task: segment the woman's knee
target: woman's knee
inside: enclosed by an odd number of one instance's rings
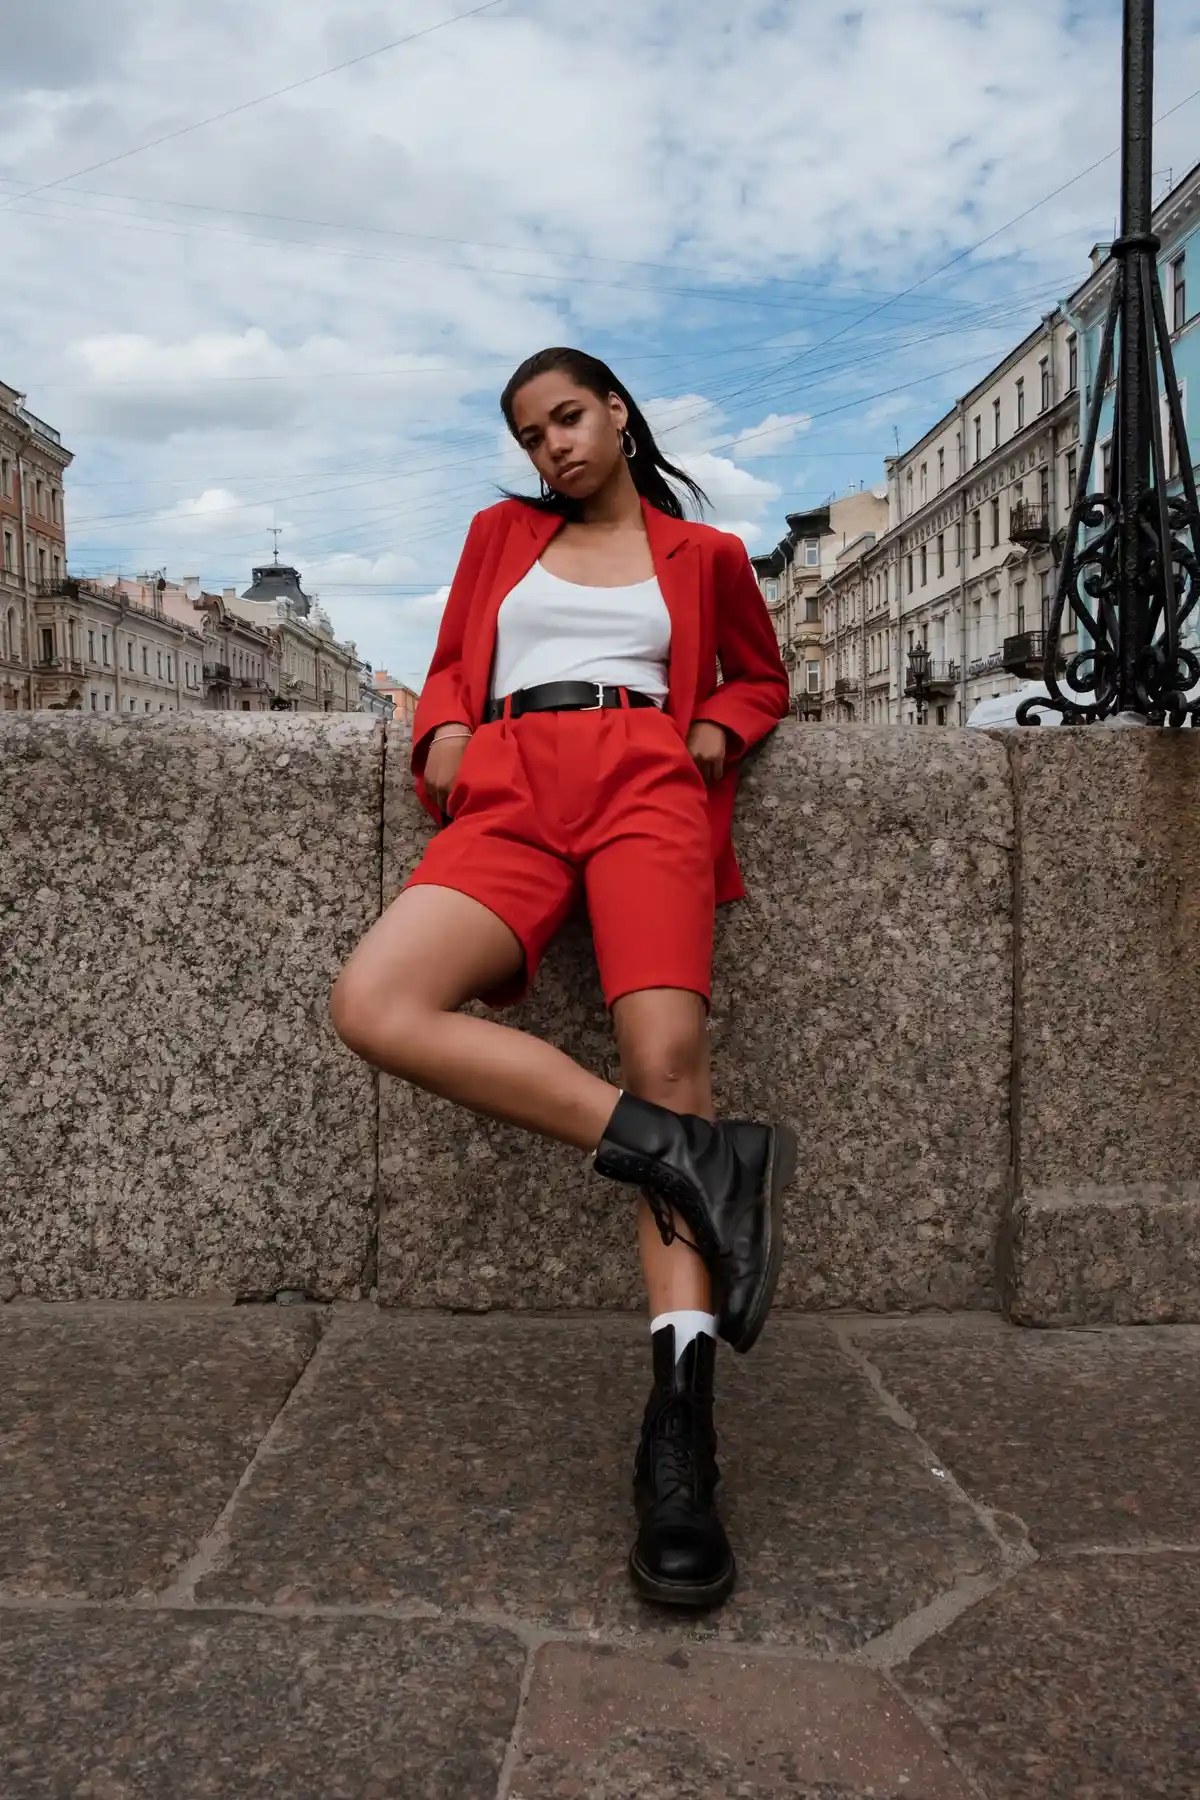
[[[702,1021],[671,1021],[657,1027],[644,1028],[625,1037],[620,1046],[623,1078],[628,1090],[647,1100],[670,1106],[676,1096],[687,1103],[676,1110],[690,1110],[707,1091],[709,1076],[709,1059],[707,1033]]]
[[[420,1035],[438,1009],[425,1001],[418,992],[407,990],[403,984],[383,983],[367,969],[355,965],[353,959],[341,972],[334,983],[329,996],[329,1013],[335,1032],[346,1045],[360,1055],[370,1057],[386,1038],[390,1059],[394,1062],[406,1043],[417,1044]]]

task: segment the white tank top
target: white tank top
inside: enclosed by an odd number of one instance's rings
[[[667,697],[667,673],[671,636],[670,618],[656,578],[624,587],[593,587],[569,582],[548,572],[539,562],[505,598],[499,611],[491,697],[495,699],[551,681],[581,680],[636,690],[662,703]]]

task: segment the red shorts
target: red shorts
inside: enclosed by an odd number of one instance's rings
[[[435,837],[407,885],[438,885],[478,900],[507,924],[524,948],[525,966],[520,978],[484,998],[494,1006],[509,1005],[524,995],[551,940],[580,899],[586,898],[603,991],[608,1006],[628,993],[653,988],[680,988],[710,998],[714,915],[714,865],[706,786],[674,722],[657,708],[534,714],[481,726],[468,743],[447,807],[452,822]]]

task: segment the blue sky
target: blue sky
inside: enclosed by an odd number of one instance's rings
[[[728,6],[705,0],[503,0],[466,18],[480,0],[251,0],[112,0],[61,0],[52,36],[29,8],[7,24],[0,103],[0,369],[77,452],[68,483],[71,565],[76,573],[157,568],[239,588],[270,551],[270,526],[360,655],[408,680],[420,679],[468,517],[524,472],[499,423],[496,397],[513,365],[544,343],[579,343],[609,360],[651,411],[665,446],[710,489],[714,518],[760,549],[778,538],[786,511],[882,478],[882,457],[914,437],[1084,274],[1089,245],[1113,234],[1118,160],[1072,180],[1117,146],[1120,66],[1119,9],[1030,0],[971,7],[945,0]],[[1157,110],[1156,193],[1200,155],[1200,24],[1181,0],[1160,0]]]

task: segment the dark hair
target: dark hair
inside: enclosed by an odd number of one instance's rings
[[[691,477],[664,457],[640,408],[612,370],[603,362],[585,352],[566,347],[547,348],[525,360],[511,377],[501,396],[501,410],[511,433],[515,436],[514,399],[519,390],[536,377],[549,372],[561,372],[605,401],[614,393],[623,401],[628,413],[627,429],[635,445],[635,454],[629,460],[630,472],[638,493],[659,510],[680,520],[685,517],[684,506],[671,481],[685,489],[699,509],[707,503],[707,494]],[[551,490],[539,496],[511,495],[538,509],[570,519],[580,516],[582,503]]]

